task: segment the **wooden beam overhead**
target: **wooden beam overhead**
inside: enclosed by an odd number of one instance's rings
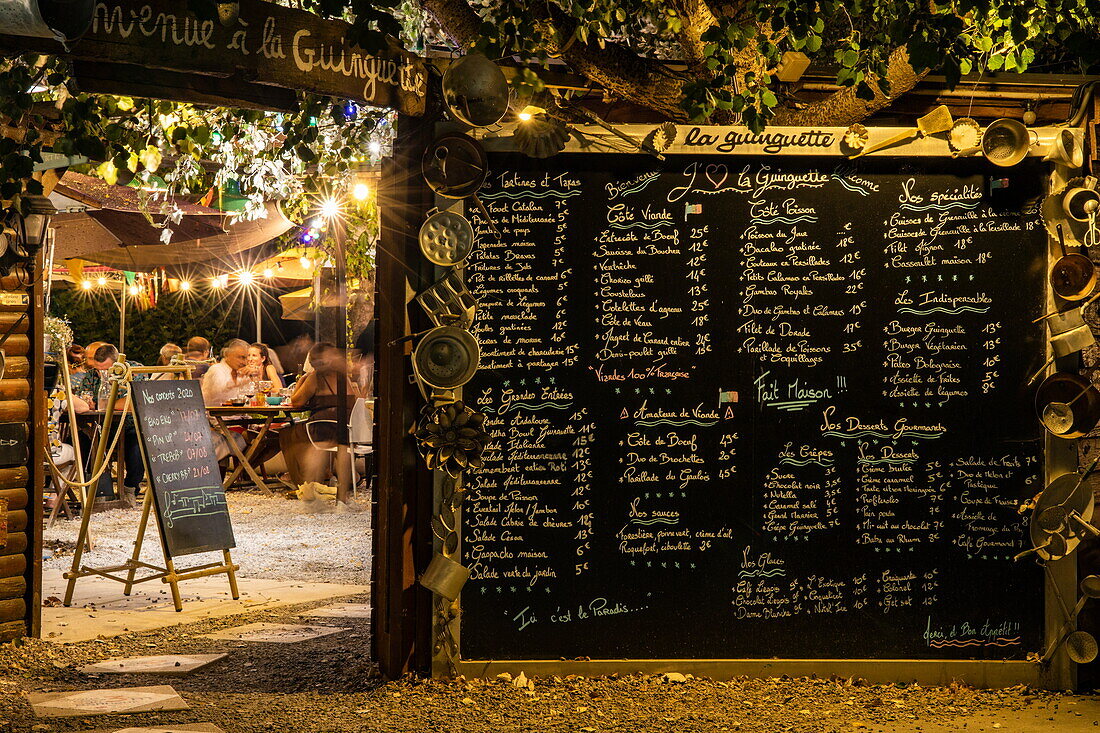
[[[239,108],[293,112],[298,108],[295,91],[278,87],[252,83],[240,79],[149,69],[133,64],[73,60],[73,72],[80,89],[86,92],[158,99],[212,106],[230,106]]]

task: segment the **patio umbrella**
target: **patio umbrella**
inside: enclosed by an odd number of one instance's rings
[[[182,213],[181,221],[167,224],[172,233],[167,244],[161,239],[168,214],[151,213],[152,224],[142,211],[140,193],[131,187],[112,185],[89,176],[68,172],[57,185],[54,195],[66,198],[72,203],[89,207],[86,211],[71,211],[59,214],[52,220],[56,231],[56,260],[77,257],[119,269],[133,271],[147,271],[159,268],[186,270],[191,266],[202,263],[217,263],[220,268],[231,269],[242,265],[241,254],[282,234],[293,226],[274,201],[266,204],[266,217],[247,221],[232,218],[224,212],[176,198],[173,202]],[[154,201],[154,211],[161,205]]]

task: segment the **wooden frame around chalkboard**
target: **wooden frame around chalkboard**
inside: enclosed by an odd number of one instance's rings
[[[1061,648],[1047,667],[1029,661],[914,659],[614,659],[573,661],[536,659],[516,660],[458,660],[457,674],[490,678],[502,672],[532,675],[592,675],[674,671],[725,679],[737,676],[818,675],[854,676],[880,682],[916,681],[922,684],[946,684],[959,679],[980,687],[1004,687],[1022,683],[1053,689],[1070,689],[1076,686],[1076,667]],[[768,145],[768,138],[755,138],[747,128],[681,125],[663,155],[718,155],[768,157],[792,155],[844,158],[840,143],[846,128],[768,128],[765,134],[772,140],[795,141],[805,144]],[[1045,590],[1044,644],[1049,646],[1064,620],[1053,589],[1068,597],[1077,592],[1076,556],[1072,555],[1050,565]],[[577,126],[584,144],[571,135],[563,153],[653,154],[598,126]],[[1058,439],[1047,432],[1044,439],[1044,481],[1049,482],[1053,477],[1078,470],[1075,441]],[[945,138],[927,137],[880,151],[868,157],[948,157],[952,154]],[[472,131],[488,152],[512,152],[516,150],[508,127],[501,132]],[[1040,141],[1028,154],[1037,158],[1063,127],[1034,128]],[[654,125],[621,125],[616,130],[641,142],[658,127]],[[1051,187],[1062,185],[1071,177],[1069,169],[1052,165]],[[881,140],[897,132],[897,128],[868,128],[870,142]],[[445,660],[433,659],[433,676],[449,675]],[[1048,238],[1047,260],[1057,256],[1057,244]],[[1054,307],[1054,297],[1048,286],[1045,299],[1048,311]],[[436,481],[434,503],[438,502],[440,481]],[[437,132],[451,131],[448,125],[438,125]],[[437,199],[441,208],[455,202]],[[458,637],[458,622],[453,623],[451,632]],[[1076,364],[1058,364],[1065,368],[1075,368]]]

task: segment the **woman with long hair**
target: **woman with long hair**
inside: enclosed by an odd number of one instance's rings
[[[297,423],[280,431],[279,440],[288,471],[294,484],[304,489],[298,493],[303,500],[313,499],[313,493],[303,488],[312,482],[325,483],[332,474],[332,451],[323,450],[337,444],[339,432],[337,424],[338,416],[337,403],[340,380],[344,381],[348,402],[348,413],[359,395],[356,386],[349,380],[347,359],[344,353],[329,342],[319,342],[309,352],[309,362],[314,368],[299,380],[290,399],[292,409],[311,411],[309,419],[303,423]],[[350,498],[337,493],[337,500],[347,502]]]
[[[257,342],[250,345],[248,352],[248,365],[252,369],[255,379],[259,381],[272,381],[274,389],[280,389],[284,386],[281,376],[272,362],[269,347],[265,344]]]

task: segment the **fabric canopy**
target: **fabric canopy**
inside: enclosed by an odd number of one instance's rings
[[[155,212],[160,205],[154,200],[150,214],[152,224],[143,212],[140,192],[130,187],[113,185],[89,176],[67,172],[54,192],[90,208],[86,211],[60,213],[53,218],[52,225],[56,230],[55,260],[77,257],[121,270],[147,271],[159,268],[187,270],[198,264],[216,265],[220,269],[238,268],[245,264],[243,253],[282,234],[295,225],[282,214],[277,202],[267,202],[265,217],[247,221],[233,219],[224,212],[178,199],[172,202],[182,213],[181,221],[166,223],[172,234],[168,244],[161,239],[167,214]]]

